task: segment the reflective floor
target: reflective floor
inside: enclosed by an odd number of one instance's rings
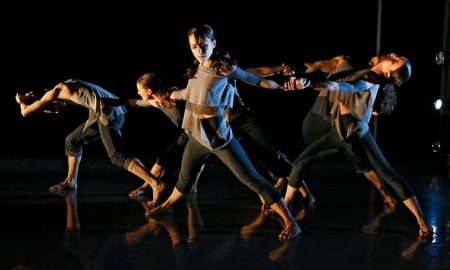
[[[187,197],[175,205],[173,214],[145,218],[142,203],[146,198],[135,200],[128,198],[127,193],[141,184],[133,175],[114,167],[104,158],[85,158],[80,169],[78,192],[48,192],[49,186],[63,180],[66,161],[62,158],[0,159],[0,233],[1,269],[173,269],[450,269],[450,183],[446,161],[440,157],[413,158],[391,163],[413,186],[429,222],[436,230],[433,239],[417,238],[418,228],[412,215],[401,205],[395,210],[385,209],[377,192],[345,163],[333,162],[318,164],[308,172],[308,183],[317,200],[315,207],[305,209],[299,204],[295,206],[295,216],[302,229],[302,235],[293,240],[282,242],[276,239],[282,228],[277,218],[261,214],[259,197],[247,189],[219,164],[210,164],[205,170],[199,182],[197,195]]]

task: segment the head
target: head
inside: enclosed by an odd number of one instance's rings
[[[139,96],[144,100],[154,99],[155,97],[156,92],[160,91],[162,87],[162,82],[161,78],[154,73],[152,72],[148,72],[144,74],[138,79],[136,84],[138,91]]]
[[[216,42],[215,35],[213,29],[208,25],[204,24],[202,25],[193,27],[187,31],[187,37],[191,51],[194,56],[199,63],[203,64],[208,61],[211,57],[216,46]]]
[[[388,79],[388,81],[397,86],[401,86],[410,79],[411,75],[412,68],[410,60],[405,57],[399,56],[394,53],[389,53],[391,54],[386,54],[372,57],[370,61],[369,60],[369,65],[373,67],[373,69],[377,69],[381,73],[382,73],[384,77]]]

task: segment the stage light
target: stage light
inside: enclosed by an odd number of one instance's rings
[[[446,54],[442,51],[441,51],[437,53],[435,57],[435,60],[438,65],[443,65],[445,64],[448,57],[446,57]]]
[[[434,108],[435,110],[439,110],[442,109],[442,108],[444,104],[445,103],[441,100],[443,99],[438,98],[440,99],[436,99],[434,103]]]

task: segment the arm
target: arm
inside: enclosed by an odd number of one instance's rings
[[[310,73],[318,71],[320,71],[324,73],[329,73],[336,69],[336,67],[346,61],[348,61],[347,57],[343,55],[342,55],[326,60],[321,60],[309,63],[305,63],[306,70],[305,73]]]
[[[132,107],[138,108],[143,107],[158,107],[155,101],[151,100],[145,100],[137,98],[129,98],[131,99],[127,99],[124,104],[125,105]]]
[[[185,87],[184,89],[173,91],[170,96],[170,99],[179,100],[185,100],[187,95],[187,90]]]
[[[291,75],[292,71],[292,67],[283,63],[279,66],[269,67],[261,67],[247,68],[246,71],[255,75],[256,76],[261,77],[265,77],[277,74],[290,75]]]
[[[21,113],[23,117],[27,117],[32,114],[39,111],[43,110],[49,104],[58,100],[60,94],[63,89],[67,89],[67,86],[61,83],[52,89],[48,91],[39,99],[33,102],[28,104],[27,99],[27,94],[23,95],[19,94],[16,94],[16,101],[20,106]]]
[[[290,77],[284,84],[285,89],[292,90],[301,90],[311,86],[314,90],[323,91],[321,90],[328,91],[355,92],[360,92],[368,90],[374,86],[375,84],[362,80],[355,81],[351,82],[337,81],[322,81],[312,82],[304,78]]]
[[[268,89],[282,89],[284,90],[285,88],[274,81],[272,80],[264,79],[253,74],[238,67],[233,68],[235,69],[227,76],[238,79],[246,83],[251,85]]]

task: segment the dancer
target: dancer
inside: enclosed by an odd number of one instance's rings
[[[303,121],[303,140],[307,146],[313,143],[332,128],[332,119],[330,114],[329,91],[320,91],[312,107]],[[317,77],[317,72],[319,76],[324,77],[321,74],[327,75],[325,79],[344,81],[352,80],[351,74],[364,67],[356,63],[347,56],[340,55],[327,60],[322,60],[304,64],[304,69],[303,74],[306,76],[313,74]],[[336,150],[336,152],[342,152],[354,167],[357,173],[362,173],[375,187],[379,192],[385,204],[392,208],[396,208],[396,202],[385,188],[382,181],[378,175],[373,169],[365,153],[360,149],[356,151],[350,147],[345,147],[345,151]]]
[[[172,92],[171,98],[187,100],[182,127],[189,133],[190,137],[184,151],[179,179],[172,193],[167,200],[152,211],[153,214],[159,213],[168,209],[188,191],[200,168],[205,157],[209,154],[215,154],[237,177],[241,181],[264,198],[265,202],[283,219],[284,228],[278,239],[285,240],[298,236],[301,232],[300,228],[288,210],[279,193],[255,169],[235,137],[225,116],[225,110],[233,106],[235,87],[228,79],[235,78],[256,86],[275,89],[282,87],[275,82],[257,77],[241,69],[236,65],[236,61],[227,53],[217,46],[213,30],[210,26],[206,25],[190,28],[187,35],[190,47],[195,59],[194,64],[188,69],[187,74],[189,81],[186,89]]]
[[[368,125],[374,108],[377,108],[377,113],[390,113],[395,107],[395,90],[394,85],[399,86],[403,85],[411,76],[411,65],[408,59],[392,53],[371,59],[373,67],[357,71],[349,76],[353,77],[347,81],[325,81],[313,82],[311,85],[313,89],[331,91],[328,100],[332,102],[331,113],[334,127],[323,136],[305,149],[294,162],[293,168],[291,172],[285,198],[287,203],[291,202],[299,186],[299,182],[303,179],[303,171],[308,165],[329,155],[335,149],[349,147],[353,150],[362,148],[374,169],[397,194],[402,201],[415,217],[419,226],[419,236],[429,236],[432,232],[431,228],[424,219],[423,213],[411,187],[388,163],[373,138]],[[284,86],[290,89],[304,89],[303,82],[293,77]]]
[[[252,152],[257,153],[250,158],[261,166],[257,166],[258,171],[268,178],[275,179],[275,188],[281,190],[286,181],[285,177],[289,174],[292,164],[282,152],[276,147],[274,142],[266,131],[260,126],[250,108],[244,104],[236,91],[233,102],[234,106],[229,112],[229,119],[231,127],[236,133],[237,137],[244,138],[245,143],[250,144]],[[140,77],[137,81],[138,94],[142,99],[129,99],[124,103],[134,107],[154,107],[160,109],[166,116],[170,118],[177,128],[181,128],[181,125],[185,103],[183,100],[171,100],[170,102],[164,101],[167,94],[178,89],[175,87],[164,87],[161,78],[152,72],[147,72]],[[183,131],[163,152],[152,167],[151,173],[156,179],[160,179],[163,175],[168,166],[173,168],[178,167],[181,161],[182,152],[188,140],[188,135]],[[128,194],[132,198],[145,194],[148,184],[144,183],[143,185]],[[196,192],[199,175],[192,185],[191,192]],[[311,192],[305,188],[301,188],[303,192],[309,194],[309,198],[313,198]],[[265,209],[264,200],[262,210]]]
[[[65,180],[60,183],[50,187],[50,191],[68,189],[77,189],[78,181],[78,172],[83,152],[83,145],[93,142],[100,138],[112,163],[117,166],[125,169],[147,182],[151,187],[153,191],[153,200],[156,202],[165,188],[166,184],[152,177],[137,158],[126,155],[123,151],[121,130],[125,119],[126,109],[122,106],[108,106],[109,100],[118,100],[117,96],[97,85],[79,80],[70,79],[56,85],[53,89],[49,90],[39,99],[34,99],[33,91],[25,94],[16,94],[16,100],[20,107],[22,116],[27,117],[36,112],[48,109],[48,106],[53,106],[62,102],[68,102],[85,107],[89,110],[89,117],[87,121],[79,126],[66,137],[65,144],[65,148],[68,161],[68,172]]]

